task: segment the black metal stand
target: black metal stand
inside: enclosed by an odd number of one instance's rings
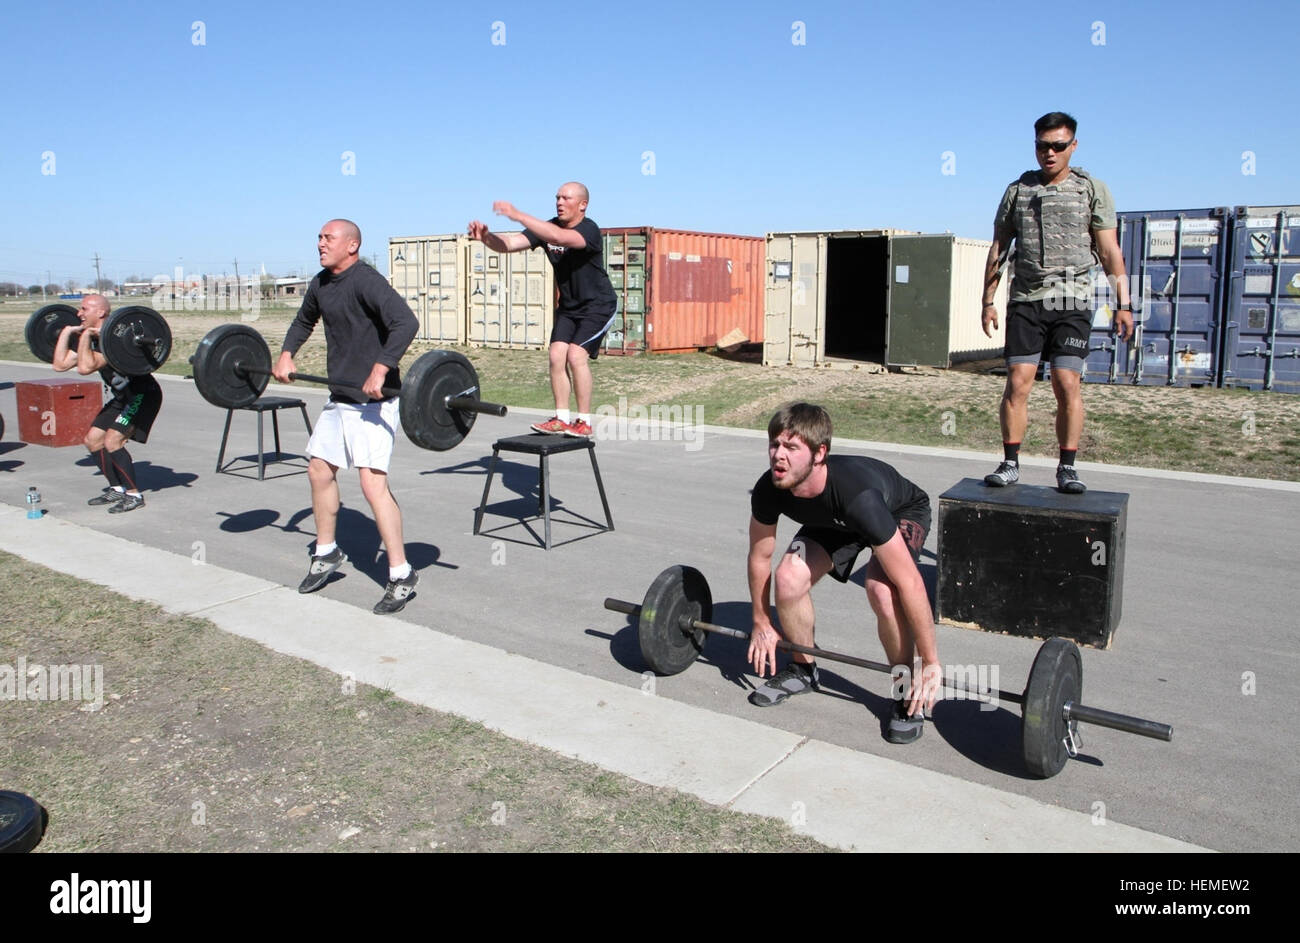
[[[587,449],[606,519],[606,526],[596,528],[605,532],[615,529],[595,454],[595,442],[586,438],[536,433],[503,438],[493,444],[493,453],[481,502],[475,514],[473,534],[479,534],[494,474],[502,451],[539,455],[539,495],[538,516],[544,520],[544,546],[548,551],[551,547],[551,517],[548,458],[551,454]]]
[[[309,436],[312,431],[304,401],[296,398],[273,396],[264,396],[251,404],[237,409],[256,412],[258,421],[258,480],[264,480],[265,467],[264,432],[263,413],[269,410],[272,415],[275,455],[272,463],[283,462],[278,424],[278,411],[282,409],[299,408]],[[237,459],[223,465],[233,413],[237,410],[233,408],[227,410],[227,414],[223,435],[216,466],[216,473],[225,472]]]

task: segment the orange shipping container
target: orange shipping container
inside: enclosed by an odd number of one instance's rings
[[[605,347],[611,353],[691,351],[733,342],[763,342],[765,238],[640,227],[603,229],[606,267],[619,300],[618,313]]]

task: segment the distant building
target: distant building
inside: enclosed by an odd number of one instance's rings
[[[297,301],[306,293],[310,280],[303,277],[284,277],[275,279],[275,300],[280,301]]]

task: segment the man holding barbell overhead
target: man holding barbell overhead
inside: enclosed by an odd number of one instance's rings
[[[545,244],[547,257],[553,266],[559,296],[548,350],[550,379],[555,405],[555,416],[531,426],[537,432],[585,437],[592,435],[591,419],[593,382],[589,361],[598,358],[600,344],[613,322],[618,300],[603,265],[603,249],[600,230],[585,214],[589,199],[588,189],[579,182],[567,182],[556,193],[556,215],[547,222],[519,211],[507,201],[495,201],[492,210],[524,227],[524,233],[493,234],[485,223],[474,221],[469,224],[468,234],[496,252],[517,252]],[[577,409],[570,419],[569,403],[572,392]]]
[[[405,557],[401,511],[390,489],[387,475],[399,416],[399,401],[382,390],[400,386],[399,362],[418,330],[418,322],[406,302],[375,269],[359,260],[361,234],[355,223],[341,218],[326,222],[317,237],[321,271],[312,279],[300,308],[287,333],[272,375],[285,384],[296,371],[293,356],[312,333],[318,320],[324,321],[331,395],[316,424],[307,448],[313,512],[317,536],[307,575],[298,588],[302,594],[319,590],[347,559],[335,539],[340,498],[336,474],[340,468],[357,467],[364,496],[371,507],[388,558],[389,577],[382,600],[372,610],[380,615],[400,611],[413,594],[419,578]]]
[[[808,647],[815,645],[811,588],[826,574],[847,583],[858,554],[869,545],[873,551],[866,573],[866,590],[883,648],[902,687],[883,734],[891,743],[911,743],[923,734],[924,710],[932,707],[942,683],[932,611],[917,561],[931,523],[928,495],[886,463],[865,456],[829,455],[832,428],[830,416],[821,406],[795,402],[782,407],[769,421],[769,468],[752,489],[748,563],[753,622],[748,658],[761,679],[770,670],[774,675],[749,695],[756,706],[771,706],[820,687],[814,657],[796,651],[789,666],[776,673],[777,632],[771,621],[772,560],[779,517],[784,514],[802,525],[775,570],[775,593],[782,634],[788,642]],[[914,656],[919,656],[922,670],[913,672]]]
[[[162,402],[162,389],[152,375],[125,376],[110,366],[100,349],[99,332],[110,310],[107,300],[100,294],[84,295],[77,314],[82,324],[63,327],[56,342],[52,363],[54,371],[65,372],[74,368],[84,377],[98,371],[111,397],[94,419],[83,441],[108,483],[103,493],[88,500],[90,506],[108,506],[109,513],[125,513],[144,506],[145,502],[139,490],[133,460],[124,445],[129,438],[145,444]],[[75,351],[72,347],[72,334],[79,334]]]

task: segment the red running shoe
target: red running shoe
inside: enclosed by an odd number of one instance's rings
[[[530,428],[537,432],[552,434],[564,434],[570,426],[554,416],[545,421],[532,424]]]
[[[565,428],[564,433],[569,436],[587,438],[591,436],[593,432],[592,427],[584,420],[578,419],[571,423]]]

